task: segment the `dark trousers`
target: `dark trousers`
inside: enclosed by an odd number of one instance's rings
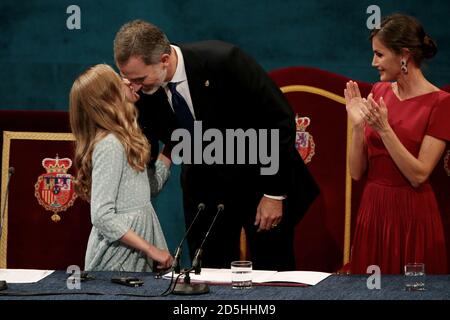
[[[293,247],[294,231],[295,225],[283,219],[279,225],[269,231],[257,232],[258,226],[254,225],[256,210],[262,195],[238,188],[228,190],[223,197],[208,191],[204,190],[203,195],[189,193],[184,190],[184,204],[186,228],[190,225],[197,211],[198,201],[206,203],[206,210],[200,214],[188,237],[188,242],[191,260],[194,256],[196,251],[200,246],[217,211],[217,205],[223,202],[225,210],[220,213],[203,246],[202,267],[221,268],[230,268],[230,263],[235,260],[239,260],[240,252],[240,235],[242,226],[245,230],[250,253],[250,259],[253,263],[253,270],[295,270],[295,260]]]

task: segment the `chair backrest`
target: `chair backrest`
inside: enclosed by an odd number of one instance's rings
[[[439,161],[430,177],[430,181],[436,196],[437,201],[439,206],[443,224],[446,241],[447,257],[448,262],[447,265],[450,266],[450,143],[448,143],[442,157]],[[446,85],[441,89],[450,93],[450,85]]]
[[[5,208],[0,245],[0,268],[27,268],[64,270],[70,265],[77,265],[83,270],[84,266],[84,257],[88,238],[91,227],[90,221],[89,206],[85,201],[73,197],[72,177],[75,173],[74,167],[70,168],[70,161],[65,159],[73,159],[73,136],[69,133],[68,116],[67,112],[26,111],[0,111],[0,124],[2,144],[2,156],[1,209]],[[6,198],[6,188],[8,177],[8,172],[11,167],[15,168],[10,180],[8,196]]]
[[[352,207],[352,182],[347,169],[348,146],[351,138],[351,128],[348,124],[343,93],[346,82],[351,79],[335,74],[314,68],[302,67],[289,67],[270,72],[271,77],[284,93],[294,111],[298,116],[297,135],[299,139],[298,148],[307,165],[320,187],[321,193],[296,228],[295,239],[295,249],[297,269],[302,270],[315,270],[333,272],[339,269],[349,260],[351,237],[352,213],[356,209]],[[358,82],[363,95],[366,96],[371,91],[371,84]]]

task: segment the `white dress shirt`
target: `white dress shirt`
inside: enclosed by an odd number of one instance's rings
[[[172,45],[170,46],[176,51],[177,57],[177,64],[175,73],[170,82],[174,82],[177,83],[176,89],[182,96],[185,100],[190,110],[194,120],[196,120],[192,101],[189,89],[184,60],[181,50],[178,46]],[[169,103],[173,111],[172,100],[172,95],[166,83],[164,89],[168,97]]]

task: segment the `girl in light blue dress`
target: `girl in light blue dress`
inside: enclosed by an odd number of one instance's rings
[[[150,157],[150,146],[137,123],[137,112],[133,104],[139,97],[130,86],[108,65],[101,64],[88,69],[75,80],[70,93],[70,120],[72,131],[76,139],[75,164],[78,170],[75,185],[76,194],[90,202],[92,228],[88,243],[85,260],[85,270],[120,271],[152,271],[153,261],[157,262],[161,268],[167,268],[171,266],[173,258],[168,251],[164,235],[154,209],[150,201],[151,196],[159,192],[169,176],[170,160],[161,153],[149,175],[146,167]]]

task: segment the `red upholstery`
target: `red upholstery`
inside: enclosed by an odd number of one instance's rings
[[[448,261],[447,265],[450,266],[450,143],[447,143],[447,146],[442,157],[438,163],[430,178],[431,183],[437,199],[439,205],[443,223],[445,234],[446,239],[447,257]],[[445,86],[441,89],[450,93],[450,85]]]
[[[303,117],[307,115],[312,121],[306,129],[313,137],[315,145],[315,153],[308,167],[321,188],[321,194],[296,228],[295,243],[297,270],[315,270],[332,272],[337,270],[343,265],[344,251],[346,196],[346,183],[351,181],[346,179],[347,115],[343,98],[343,92],[346,83],[349,79],[339,75],[313,68],[301,67],[292,67],[273,71],[270,75],[277,85],[282,88],[288,100],[296,113]],[[370,93],[371,85],[367,83],[359,83],[363,95]],[[322,96],[330,93],[338,96]],[[289,87],[294,85],[307,87]],[[327,92],[319,91],[315,92],[318,88]],[[306,92],[302,90],[308,90],[314,92]],[[333,97],[339,101],[334,101]]]
[[[11,180],[8,200],[7,223],[7,234],[6,259],[6,267],[11,268],[64,269],[73,264],[84,268],[84,258],[88,236],[91,228],[89,210],[89,205],[80,199],[76,199],[73,206],[60,213],[61,218],[60,222],[52,222],[51,217],[53,212],[47,210],[39,204],[34,194],[35,186],[39,176],[47,171],[42,167],[42,159],[47,158],[63,157],[73,158],[73,141],[32,140],[25,138],[17,138],[17,132],[69,132],[68,112],[24,111],[0,111],[0,128],[2,132],[2,140],[4,131],[12,131],[13,138],[7,139],[10,143],[9,151],[4,149],[2,155],[8,158],[3,159],[2,176],[7,175],[8,167],[15,167],[15,172]],[[74,175],[75,171],[73,167],[67,172]],[[2,200],[4,191],[3,187],[2,192]]]

